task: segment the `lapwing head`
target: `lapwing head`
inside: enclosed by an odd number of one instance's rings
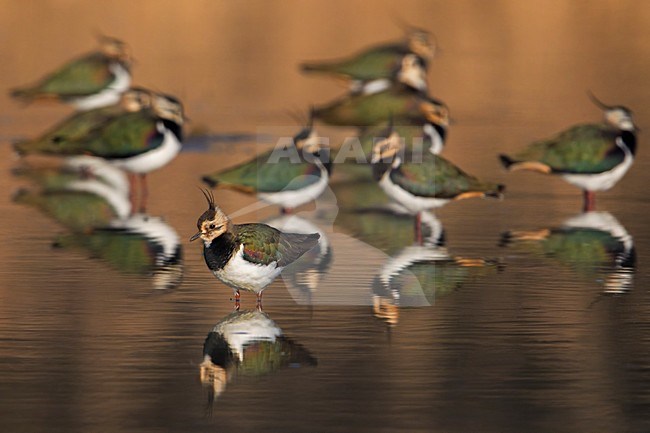
[[[407,37],[407,43],[410,51],[425,59],[430,60],[434,57],[436,45],[430,42],[429,38],[430,34],[425,30],[412,27],[409,30]]]
[[[637,128],[633,121],[632,116],[631,110],[625,107],[621,106],[617,106],[605,112],[605,118],[607,122],[621,130],[636,130]]]
[[[131,58],[128,45],[124,42],[118,39],[111,37],[103,35],[99,35],[98,37],[100,45],[100,50],[103,54],[109,58],[121,61],[127,64],[130,64],[132,59]]]
[[[622,106],[614,106],[606,105],[601,101],[592,93],[588,91],[588,94],[593,103],[603,110],[605,119],[606,122],[615,127],[621,130],[633,131],[638,129],[633,121],[632,115],[632,111],[626,107]]]
[[[321,141],[322,139],[314,129],[309,126],[298,133],[297,135],[293,137],[293,140],[297,149],[302,152],[307,153],[314,155],[317,155],[321,149]]]
[[[311,107],[306,126],[297,134],[293,138],[293,142],[296,148],[304,155],[309,154],[309,155],[320,156],[320,153],[323,149],[323,138],[316,131],[313,126],[314,109]]]
[[[421,102],[419,107],[420,111],[424,116],[427,121],[446,128],[450,125],[450,121],[449,110],[447,106],[443,103],[432,98],[426,100]]]
[[[397,79],[398,81],[418,90],[426,90],[427,86],[426,66],[422,58],[414,54],[407,54],[402,59],[400,68],[397,74]]]
[[[380,138],[376,142],[372,150],[371,163],[375,164],[381,161],[386,162],[394,161],[396,155],[402,150],[403,141],[394,129],[390,126],[388,130],[384,134],[380,134]]]
[[[154,94],[152,98],[152,106],[154,111],[159,117],[173,122],[182,126],[186,119],[184,115],[182,103],[177,98],[170,95],[162,94]]]
[[[151,106],[152,102],[152,95],[150,91],[146,89],[139,87],[133,87],[124,93],[121,98],[121,104],[124,109],[129,112],[137,112],[143,109]]]
[[[191,241],[201,238],[207,246],[213,241],[231,228],[232,223],[228,216],[218,207],[215,205],[214,198],[210,190],[202,190],[203,193],[208,203],[208,208],[198,219],[197,224],[198,232],[191,237],[190,240]]]

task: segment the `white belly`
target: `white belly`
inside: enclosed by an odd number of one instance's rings
[[[156,148],[139,155],[128,158],[113,160],[110,162],[114,165],[132,173],[145,174],[160,168],[166,165],[177,156],[181,149],[181,144],[171,130],[164,129],[164,134],[163,143]],[[161,121],[158,129],[163,129]]]
[[[328,174],[325,168],[321,166],[321,175],[318,181],[304,188],[297,190],[288,190],[272,193],[258,193],[257,197],[261,200],[267,203],[280,206],[284,208],[295,208],[316,199],[324,192],[328,185]]]
[[[357,82],[356,86],[358,87],[362,94],[367,95],[375,94],[385,90],[389,88],[391,84],[391,81],[387,79],[378,79],[363,83]]]
[[[630,151],[626,147],[618,145],[625,151],[625,157],[622,163],[618,165],[609,171],[597,174],[568,174],[562,175],[562,178],[569,183],[584,190],[593,191],[604,191],[613,187],[626,173],[632,165],[634,158]]]
[[[243,244],[240,248],[229,262],[221,269],[213,272],[216,277],[224,283],[234,289],[251,291],[257,293],[262,292],[281,272],[283,268],[277,266],[277,262],[273,262],[269,265],[259,265],[246,261],[243,257]]]
[[[115,76],[115,80],[107,87],[99,93],[83,97],[71,99],[70,102],[79,110],[88,110],[115,104],[120,100],[121,94],[125,92],[129,87],[131,83],[131,75],[120,63],[114,63],[108,67]]]
[[[430,138],[431,142],[430,152],[436,155],[440,154],[444,147],[444,142],[441,136],[431,124],[427,123],[423,128],[424,133]]]
[[[392,199],[412,213],[417,213],[443,206],[449,202],[449,199],[440,199],[416,196],[408,192],[392,182],[390,178],[390,171],[387,171],[382,177],[378,184],[386,194]]]

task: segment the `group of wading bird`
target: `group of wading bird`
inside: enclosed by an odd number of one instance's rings
[[[296,158],[273,159],[270,151],[240,165],[203,176],[202,180],[212,187],[232,188],[249,193],[287,212],[319,197],[328,185],[333,160],[314,128],[314,122],[359,128],[359,142],[370,166],[368,170],[397,208],[416,217],[416,238],[421,241],[420,214],[454,200],[475,197],[501,197],[505,187],[470,176],[441,155],[449,126],[449,110],[444,103],[428,95],[427,68],[435,53],[435,47],[426,31],[410,28],[402,41],[372,47],[342,60],[302,64],[303,72],[343,78],[350,82],[349,92],[331,103],[311,109],[308,125],[296,135],[284,150],[293,151]],[[14,97],[27,101],[48,98],[73,104],[78,111],[37,138],[14,144],[21,155],[37,153],[69,157],[95,158],[126,171],[130,179],[130,212],[136,209],[135,181],[140,176],[140,211],[146,208],[146,174],[169,163],[182,149],[183,106],[177,98],[142,88],[131,87],[130,56],[124,42],[101,36],[99,50],[69,62],[34,85],[11,91]],[[590,93],[591,100],[604,112],[604,122],[573,126],[549,139],[535,142],[515,156],[499,155],[500,160],[508,170],[528,170],[557,175],[584,191],[584,212],[594,209],[594,192],[610,189],[629,169],[634,159],[637,129],[630,110],[622,106],[607,106]],[[235,291],[235,300],[239,300],[239,290],[253,291],[260,302],[263,291],[283,269],[317,244],[320,235],[285,233],[264,224],[234,224],[216,204],[212,192],[205,190],[208,208],[197,221],[198,231],[190,240],[202,239],[205,262],[214,275]],[[77,164],[81,176],[95,176],[95,163]]]

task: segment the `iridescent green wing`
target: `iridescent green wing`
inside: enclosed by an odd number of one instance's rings
[[[24,153],[36,153],[40,152],[51,153],[56,153],[60,143],[76,141],[86,138],[92,131],[100,127],[125,111],[118,105],[113,105],[92,110],[76,112],[34,140],[29,140],[15,144],[16,149]]]
[[[39,93],[57,95],[64,97],[74,97],[97,93],[106,87],[114,80],[114,76],[109,69],[110,59],[100,53],[93,53],[68,63],[58,70],[44,78],[38,85],[34,87],[33,91]]]
[[[405,160],[398,169],[392,171],[390,175],[391,180],[407,191],[416,196],[446,199],[452,199],[461,194],[469,192],[497,193],[499,188],[496,184],[481,181],[466,173],[449,161],[439,156],[427,152],[422,155],[422,162],[411,158],[418,158],[418,154],[414,156],[407,153],[404,157]]]
[[[264,224],[250,223],[252,224],[244,224],[236,226],[237,230],[235,241],[238,244],[243,244],[243,254],[245,259],[250,262],[263,265],[268,265],[277,260],[278,262],[280,237],[281,233],[276,229]]]
[[[354,80],[370,80],[384,78],[391,78],[400,66],[401,59],[409,51],[402,45],[388,45],[375,47],[353,56],[340,61],[307,64],[303,65],[303,70],[310,72],[317,72],[344,76]]]
[[[110,118],[104,122],[97,122],[98,126],[78,138],[76,133],[68,137],[61,136],[56,140],[49,140],[27,143],[19,143],[15,145],[16,151],[24,153],[39,153],[59,155],[76,155],[85,154],[107,158],[119,158],[128,157],[140,154],[147,150],[155,148],[162,144],[164,136],[157,128],[159,120],[149,109],[132,113],[123,113]]]
[[[49,139],[55,142],[63,140],[76,140],[85,137],[87,134],[118,116],[124,113],[124,109],[119,105],[108,106],[86,111],[80,111],[75,113],[53,128],[44,135],[42,139]]]
[[[237,225],[236,243],[244,244],[243,254],[245,259],[253,263],[265,265],[269,265],[273,262],[277,262],[279,266],[285,266],[294,261],[317,244],[319,235],[315,234],[306,235],[302,234],[284,233],[268,225],[252,223],[252,224]]]
[[[599,173],[610,170],[622,162],[625,157],[624,151],[616,145],[616,139],[620,131],[602,124],[585,124],[573,127],[548,140],[533,143],[525,150],[513,158],[517,161],[538,161],[551,167],[554,172],[567,173]]]
[[[289,190],[299,190],[315,183],[319,181],[321,177],[321,170],[317,165],[303,160],[294,163],[287,159],[283,159],[276,163],[268,162],[259,167],[257,179],[257,192],[275,192]]]
[[[360,127],[373,126],[390,118],[399,119],[418,116],[419,112],[419,103],[424,100],[417,92],[409,90],[401,86],[397,86],[371,95],[357,94],[349,96],[314,110],[314,116],[328,124],[344,126],[355,126]]]
[[[213,186],[218,185],[233,187],[240,187],[250,192],[256,191],[258,182],[258,168],[266,163],[271,155],[271,151],[259,155],[254,159],[224,170],[220,170],[203,176],[203,180]]]
[[[163,123],[150,110],[146,109],[138,112],[128,113],[113,119],[95,131],[88,139],[81,140],[78,145],[89,153],[95,156],[110,158],[121,158],[134,156],[161,145],[165,136],[157,127]]]
[[[321,172],[319,167],[299,156],[297,149],[294,153],[282,153],[267,152],[260,155],[254,159],[229,169],[205,176],[213,183],[239,187],[252,191],[261,192],[277,192],[287,190],[298,190],[315,183],[320,179]]]

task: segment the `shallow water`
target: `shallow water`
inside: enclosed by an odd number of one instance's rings
[[[0,25],[6,61],[0,63],[5,88],[25,83],[73,55],[91,49],[96,29],[129,41],[137,60],[135,82],[181,96],[191,121],[188,130],[214,135],[207,145],[192,138],[183,154],[150,178],[149,220],[137,232],[74,234],[46,215],[12,200],[14,192],[30,184],[10,173],[19,164],[8,143],[18,137],[33,136],[71,111],[56,105],[22,107],[2,94],[0,181],[3,186],[0,262],[0,430],[9,432],[72,431],[495,431],[650,431],[650,299],[647,294],[650,239],[646,185],[649,165],[643,139],[650,120],[647,79],[650,55],[650,7],[643,2],[518,1],[392,2],[305,2],[115,2],[101,3],[4,2]],[[432,93],[449,104],[454,121],[445,154],[469,172],[508,185],[505,201],[469,200],[452,204],[425,218],[425,246],[414,246],[412,220],[376,210],[384,198],[376,186],[336,167],[331,189],[314,205],[303,207],[290,225],[319,231],[328,242],[287,272],[264,293],[264,314],[254,312],[254,296],[242,294],[242,314],[232,316],[231,291],[214,279],[203,262],[200,246],[187,242],[206,203],[197,189],[200,175],[240,161],[272,145],[276,137],[296,133],[299,127],[286,113],[334,98],[344,90],[336,82],[299,75],[298,61],[341,56],[374,42],[400,37],[395,17],[434,31],[443,50],[430,69]],[[588,88],[608,103],[630,106],[642,131],[636,165],[614,189],[597,197],[598,214],[580,215],[580,193],[559,180],[528,173],[504,174],[495,157],[577,122],[598,120],[600,114],[584,94]],[[216,326],[231,322],[257,330],[258,340],[249,342],[239,366],[231,354],[208,349],[206,354],[228,358],[225,368],[215,368],[204,357],[204,343]],[[236,192],[216,192],[217,202],[239,222],[262,221],[278,224],[276,209],[268,207],[244,213],[256,200]],[[319,129],[336,147],[351,130]],[[155,223],[166,226],[165,243],[144,235]],[[260,135],[260,141],[236,139],[239,134]]]

